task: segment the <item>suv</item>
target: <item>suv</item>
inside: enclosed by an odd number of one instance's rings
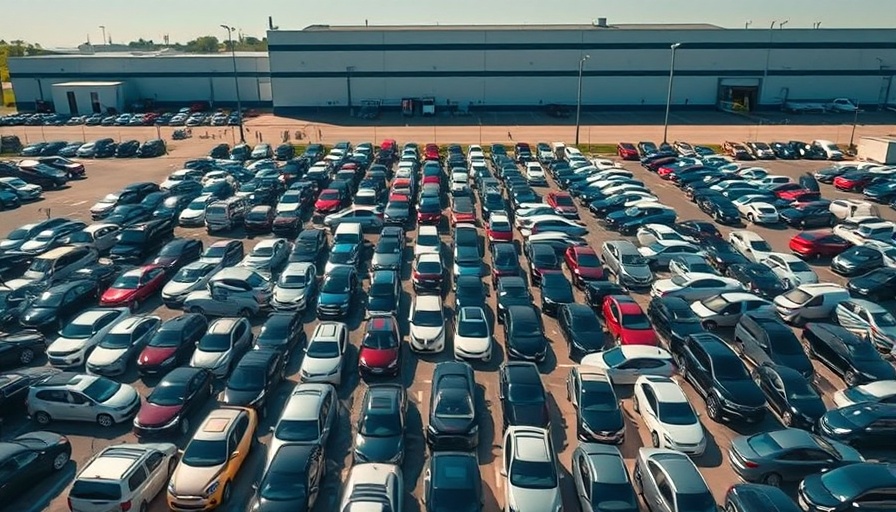
[[[63,246],[49,251],[34,258],[29,267],[22,276],[22,280],[32,283],[45,283],[49,285],[66,278],[75,272],[87,266],[97,263],[98,259],[98,252],[93,248],[85,246]]]
[[[232,229],[236,226],[243,225],[245,216],[250,207],[249,202],[243,197],[234,196],[223,200],[212,202],[206,207],[205,214],[205,225],[208,233],[219,231]]]
[[[807,321],[828,319],[838,304],[850,298],[849,292],[841,286],[830,283],[817,283],[813,284],[803,284],[781,295],[775,297],[774,302],[777,312],[785,322],[795,325],[804,325]]]
[[[70,372],[62,372],[31,386],[26,403],[29,416],[40,425],[46,425],[55,420],[61,420],[95,422],[105,428],[128,420],[136,414],[141,404],[140,396],[132,386],[118,383],[104,377],[87,375]]]
[[[204,290],[198,290],[189,293],[184,300],[183,308],[190,312],[216,316],[240,316],[247,317],[257,314],[263,309],[268,309],[270,299],[273,293],[273,285],[269,279],[257,272],[244,267],[229,267],[219,271],[210,278]]]
[[[508,509],[520,512],[540,512],[562,510],[562,502],[559,482],[557,457],[548,430],[535,427],[513,426],[508,428],[504,436],[502,474],[506,476],[505,499]]]
[[[125,228],[120,234],[118,242],[110,249],[110,258],[117,262],[139,263],[151,255],[155,254],[164,244],[174,236],[173,225],[169,219],[154,219]]]
[[[190,361],[190,366],[209,369],[217,377],[222,378],[226,376],[241,354],[252,346],[253,340],[251,325],[246,318],[220,318],[210,324],[206,333],[199,341]]]
[[[656,448],[640,448],[633,473],[634,486],[650,509],[655,512],[716,512],[718,507],[702,475],[687,455],[670,449]]]
[[[177,462],[177,447],[170,443],[157,443],[153,444],[120,444],[107,447],[93,457],[84,467],[75,479],[68,497],[69,508],[73,512],[91,512],[99,509],[135,508],[143,511],[165,487],[169,477]]]
[[[85,364],[89,354],[95,347],[116,324],[130,316],[129,308],[93,308],[84,311],[66,324],[60,332],[59,336],[47,349],[47,356],[50,364],[55,367],[65,369],[71,369],[79,367]]]
[[[737,351],[758,366],[766,362],[778,364],[794,369],[811,381],[814,374],[814,370],[799,341],[794,334],[792,329],[776,318],[770,316],[766,313],[748,312],[741,316],[734,333],[734,346]]]

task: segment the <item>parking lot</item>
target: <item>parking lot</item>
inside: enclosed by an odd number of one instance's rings
[[[0,233],[4,234],[25,223],[48,217],[68,217],[90,222],[89,208],[101,197],[135,181],[161,182],[185,160],[205,154],[214,142],[194,139],[176,145],[168,156],[149,160],[99,160],[86,162],[88,180],[72,182],[63,190],[46,192],[44,200],[0,213]],[[450,341],[444,353],[430,357],[412,354],[405,343],[400,380],[406,386],[409,403],[407,421],[406,454],[402,468],[406,490],[417,499],[406,500],[405,511],[421,510],[422,472],[427,454],[424,431],[429,411],[429,393],[434,364],[451,359]],[[498,328],[492,362],[474,365],[479,392],[477,403],[480,415],[478,452],[485,496],[484,510],[501,510],[504,506],[504,477],[500,476],[501,416],[496,369],[506,357],[502,332]],[[546,361],[540,365],[544,383],[550,397],[553,440],[563,469],[564,510],[578,510],[574,487],[569,474],[571,453],[576,446],[575,412],[566,395],[565,378],[573,365],[555,319],[543,315],[546,333],[551,343]],[[127,424],[104,430],[90,424],[54,423],[50,429],[67,435],[73,444],[73,463],[60,477],[41,482],[22,496],[10,510],[66,510],[66,489],[80,465],[105,445],[136,441]],[[356,373],[358,348],[348,352],[348,371],[339,390],[342,406],[337,429],[327,448],[328,474],[315,511],[335,510],[342,479],[350,466],[353,430],[364,385]],[[683,385],[707,432],[708,444],[705,454],[695,460],[720,503],[729,487],[738,481],[728,462],[727,450],[732,437],[781,427],[770,413],[762,424],[739,427],[714,423],[706,414],[704,402],[687,383]],[[666,204],[675,208],[679,219],[709,219],[678,188],[641,168],[635,161],[624,164]],[[240,473],[232,502],[225,510],[247,510],[253,484],[260,475],[269,428],[279,415],[273,411],[259,426],[260,449],[254,451]],[[650,444],[650,438],[637,414],[631,409],[631,387],[616,389],[622,399],[626,422],[626,440],[620,448],[630,468],[639,447]],[[408,310],[413,293],[410,281],[410,264],[416,230],[409,227],[405,263],[402,273],[404,293],[400,318],[406,336]],[[816,161],[775,161],[759,163],[773,173],[796,177],[825,165]],[[761,234],[777,251],[788,252],[788,241],[797,231],[780,226],[750,226],[746,228]],[[586,238],[598,251],[604,241],[622,238],[619,234],[602,229],[588,211],[580,206],[581,218],[590,231]],[[830,407],[833,392],[844,387],[842,380],[816,362],[817,386]],[[5,439],[35,427],[22,415],[7,419],[2,434]],[[346,322],[352,330],[351,343],[357,348],[362,334],[363,308],[354,308]],[[827,261],[809,261],[821,280],[842,284],[845,280],[829,270]],[[140,313],[153,313],[166,320],[180,313],[163,307],[158,299],[142,305]],[[206,245],[221,237],[208,236],[203,228],[187,229],[177,227],[176,236],[200,238]],[[121,380],[135,386],[144,397],[154,382],[141,380],[133,368]],[[290,389],[289,382],[280,386],[270,410],[279,411]],[[822,195],[828,199],[852,196],[822,184]],[[316,324],[313,309],[305,314],[305,332],[310,336]],[[292,382],[298,381],[299,359],[291,361],[288,373]],[[162,492],[151,506],[150,511],[167,510]],[[896,222],[896,212],[884,206],[880,208],[882,217]],[[646,293],[631,294],[645,309],[650,298]],[[442,225],[443,238],[447,243],[451,236],[444,219]],[[225,234],[225,238],[245,238],[241,230]],[[494,292],[487,300],[493,311],[497,307]],[[423,132],[413,141],[426,142],[431,137]],[[887,458],[887,452],[869,454],[872,458]],[[246,239],[246,252],[258,239]],[[586,302],[580,290],[576,290],[577,302]],[[443,304],[453,304],[453,297],[448,293]],[[725,235],[735,228],[718,226]],[[719,335],[730,339],[730,332],[722,330]],[[533,288],[535,299],[539,304],[538,289]],[[726,139],[719,131],[716,142]],[[380,130],[379,137],[393,136]],[[177,440],[182,448],[187,439]],[[263,319],[255,319],[254,324],[259,326]],[[547,189],[536,189],[542,196]],[[372,243],[377,237],[367,235]]]

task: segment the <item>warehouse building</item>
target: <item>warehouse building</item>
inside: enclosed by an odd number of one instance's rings
[[[748,110],[779,108],[785,101],[825,102],[842,97],[857,101],[865,109],[896,103],[893,75],[896,71],[896,29],[832,29],[766,28],[728,29],[706,24],[673,25],[661,24],[614,25],[601,18],[589,25],[415,26],[310,26],[301,30],[269,30],[269,53],[237,53],[240,97],[248,107],[272,107],[277,114],[289,116],[318,111],[356,112],[368,104],[397,109],[409,115],[421,114],[421,105],[461,112],[482,109],[537,109],[556,104],[570,106],[576,104],[580,65],[582,81],[582,104],[585,109],[661,108],[666,103],[670,70],[674,63],[673,107]],[[231,55],[154,54],[57,55],[9,59],[12,81],[20,109],[33,109],[37,101],[51,101],[53,84],[65,82],[122,82],[129,101],[150,100],[161,106],[206,101],[215,106],[232,106],[236,100]]]
[[[236,103],[236,90],[233,59],[230,53],[208,55],[162,52],[107,52],[91,54],[29,56],[9,59],[11,80],[19,110],[34,110],[42,103],[52,103],[57,112],[85,114],[94,113],[95,101],[76,101],[77,112],[72,112],[68,99],[64,97],[64,105],[59,105],[57,84],[115,82],[126,110],[133,104],[180,107],[196,102],[205,102],[214,107],[233,107]],[[244,108],[272,107],[272,95],[267,53],[262,52],[236,52],[236,64],[240,95]],[[68,91],[76,93],[85,89],[83,85]]]

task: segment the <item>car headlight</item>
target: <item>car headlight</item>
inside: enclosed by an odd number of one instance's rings
[[[667,443],[674,446],[676,444],[668,434],[664,433],[663,436],[663,438],[666,442]]]
[[[265,392],[263,389],[256,398],[249,403],[250,406],[253,406],[257,404],[263,400],[265,396]]]
[[[393,368],[397,366],[398,364],[398,359],[396,359],[392,361],[387,365],[388,367],[389,368]]]
[[[174,482],[173,480],[169,482],[167,488],[168,493],[173,494],[175,494],[175,487]]]
[[[216,480],[211,484],[209,485],[203,493],[203,496],[207,498],[208,497],[215,493],[219,486],[220,481]]]

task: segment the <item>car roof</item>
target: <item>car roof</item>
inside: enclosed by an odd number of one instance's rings
[[[508,428],[509,435],[511,435],[514,441],[514,452],[513,456],[517,459],[525,461],[542,462],[548,462],[552,460],[553,456],[550,449],[549,438],[546,430],[533,427],[526,427],[514,426]]]
[[[245,319],[240,318],[224,317],[223,318],[219,318],[210,323],[207,332],[209,334],[228,334],[240,323]]]
[[[415,306],[417,309],[434,310],[442,310],[442,301],[441,296],[437,295],[419,295],[415,297]]]
[[[96,479],[119,481],[141,460],[151,451],[157,449],[151,445],[124,444],[110,446],[101,451],[77,476],[77,480]]]
[[[437,262],[441,265],[441,255],[436,253],[422,253],[417,256],[418,262]]]
[[[867,392],[876,396],[887,396],[896,394],[896,380],[880,380],[858,386]]]
[[[283,409],[282,418],[292,420],[310,420],[319,418],[321,405],[327,394],[332,391],[332,385],[321,383],[303,383],[296,386],[291,393]]]
[[[644,380],[653,389],[657,399],[663,402],[689,402],[681,388],[675,381],[667,377],[646,375],[639,378],[639,380]]]
[[[541,377],[537,367],[532,363],[521,361],[509,361],[503,365],[503,370],[514,384],[533,384],[542,385]]]
[[[225,439],[230,429],[231,425],[244,410],[243,408],[229,407],[221,407],[210,412],[198,429],[194,435],[193,440],[221,440]]]
[[[639,358],[643,357],[654,358],[667,359],[671,360],[671,354],[670,354],[662,348],[648,345],[621,345],[617,348],[621,350],[626,359]]]
[[[760,300],[758,301],[769,302],[764,299],[753,294],[748,292],[726,292],[719,295],[728,302],[740,302],[752,300]]]
[[[325,339],[334,340],[341,331],[345,328],[345,324],[338,322],[320,322],[316,328],[312,337],[312,339]]]
[[[159,318],[145,315],[135,315],[137,316],[132,316],[115,323],[110,330],[108,334],[129,334],[141,323],[154,319],[158,322]]]
[[[798,288],[803,291],[812,295],[817,295],[826,293],[841,292],[847,293],[847,290],[841,286],[831,283],[808,283],[804,284],[800,284]]]
[[[252,366],[267,367],[272,359],[277,358],[278,352],[273,349],[258,349],[247,351],[236,365],[241,367]]]
[[[93,325],[108,315],[120,315],[124,310],[120,308],[116,309],[99,308],[95,308],[84,311],[76,316],[70,323],[75,323],[79,325]]]
[[[649,459],[657,463],[670,477],[669,482],[678,494],[696,494],[708,492],[707,484],[688,456],[680,452],[668,449],[650,448],[641,448],[642,453]]]

